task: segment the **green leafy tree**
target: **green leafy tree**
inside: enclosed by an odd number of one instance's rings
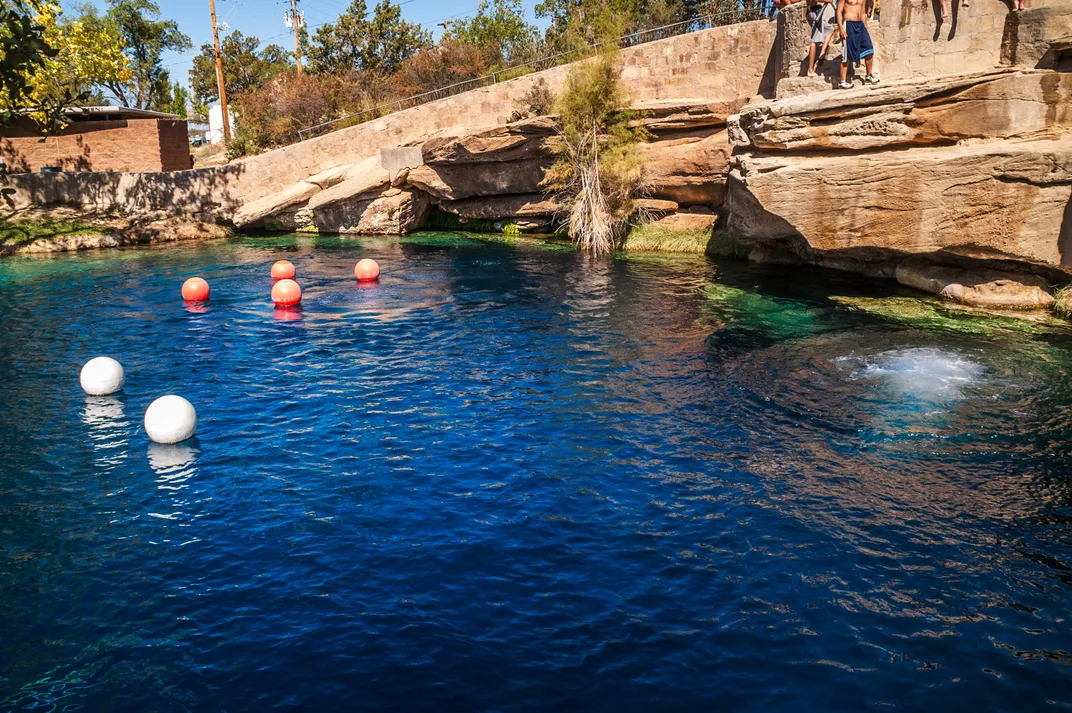
[[[170,112],[182,119],[186,119],[188,116],[189,92],[184,86],[177,82],[172,85],[172,102]]]
[[[279,45],[271,44],[261,49],[260,39],[234,31],[224,37],[221,43],[221,52],[228,97],[252,92],[262,87],[268,80],[292,67],[291,55]],[[219,99],[215,57],[213,46],[207,43],[202,45],[200,54],[196,56],[189,72],[189,82],[195,105],[207,106]]]
[[[14,103],[6,104],[12,98],[10,93],[0,97],[0,108],[6,113],[21,112],[48,128],[57,128],[65,122],[61,111],[70,105],[100,103],[94,93],[95,86],[106,81],[124,81],[130,77],[128,62],[115,38],[99,26],[79,21],[60,21],[61,10],[57,4],[45,3],[37,6],[34,21],[43,29],[42,40],[47,46],[57,48],[38,62],[24,66],[22,77],[17,80],[21,87]]]
[[[0,106],[4,111],[5,118],[9,118],[12,111],[23,106],[33,92],[31,78],[47,61],[58,54],[58,50],[49,44],[46,39],[47,25],[40,14],[43,4],[34,0],[4,0],[0,6]]]
[[[308,55],[312,71],[338,73],[355,70],[387,75],[398,70],[406,60],[421,50],[432,47],[431,33],[415,23],[410,23],[402,19],[400,7],[387,0],[380,0],[369,19],[365,0],[355,0],[335,22],[322,25],[308,43]]]
[[[549,47],[557,51],[577,50],[603,40],[614,41],[629,34],[695,18],[698,12],[697,0],[541,0],[534,8],[536,17],[550,21],[545,33],[545,41]],[[731,3],[737,0],[724,0]]]
[[[473,16],[447,22],[442,40],[462,42],[481,48],[491,55],[509,63],[517,62],[533,51],[538,39],[537,29],[525,20],[523,7],[520,0],[482,0]]]
[[[165,50],[181,52],[191,48],[190,38],[180,31],[174,20],[161,20],[159,6],[150,0],[109,0],[109,7],[105,16],[99,16],[95,8],[88,4],[81,7],[80,21],[90,24],[100,24],[118,39],[129,62],[131,74],[127,81],[106,81],[102,84],[122,106],[134,108],[168,110],[172,101],[172,89],[169,75],[162,65],[161,58]]]

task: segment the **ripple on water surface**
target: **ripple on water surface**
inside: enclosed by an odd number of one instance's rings
[[[869,301],[853,279],[687,258],[639,257],[596,260],[568,251],[436,233],[400,241],[286,236],[0,263],[0,383],[5,384],[0,487],[0,710],[249,710],[273,707],[334,710],[801,710],[1034,710],[1069,704],[1069,454],[1072,340],[1059,330],[1030,331],[939,309],[926,300]],[[145,407],[161,393],[182,393],[198,407],[198,437],[173,447],[149,444],[140,426]],[[112,397],[85,397],[77,388],[78,367],[97,353],[115,356],[127,370],[126,390]],[[279,313],[270,305],[268,267],[280,257],[294,261],[305,294],[302,309]],[[188,310],[177,297],[183,279],[196,273],[212,283],[212,302]],[[384,270],[378,284],[356,285],[351,268],[359,257],[374,257]]]

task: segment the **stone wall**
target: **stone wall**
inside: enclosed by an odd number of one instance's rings
[[[156,192],[149,187],[158,179],[162,188],[182,185],[174,199],[159,207],[192,214],[202,211],[206,205],[220,206],[221,218],[228,219],[241,204],[262,198],[314,175],[376,155],[380,148],[418,143],[443,131],[460,131],[504,123],[515,108],[515,104],[541,79],[557,91],[568,72],[568,66],[562,66],[395,113],[370,122],[338,131],[219,168],[197,169],[157,179],[149,174],[121,182],[122,191],[114,179],[79,174],[79,178],[64,177],[53,186],[43,185],[48,179],[9,177],[6,196],[10,204],[26,205],[45,196],[62,198],[68,202],[97,204],[109,195],[128,197],[134,195],[143,201]],[[725,102],[738,109],[751,97],[773,90],[775,79],[771,57],[777,30],[775,22],[763,20],[711,29],[636,46],[622,51],[623,77],[634,103],[659,100],[690,99]],[[198,196],[197,190],[214,190],[213,196]]]
[[[961,7],[959,0],[949,0],[953,17],[942,20],[939,0],[888,0],[882,2],[877,18],[868,23],[876,50],[876,73],[886,80],[891,80],[988,70],[1003,63],[1002,50],[1003,44],[1019,16],[1010,12],[1010,5],[1000,0],[972,0],[967,8]],[[806,70],[809,36],[804,18],[806,3],[801,2],[783,11],[781,22],[782,59],[780,66],[783,77],[803,76]],[[833,45],[828,55],[831,60],[828,73],[833,76],[839,63],[840,45]],[[1027,0],[1028,9],[1058,4],[1064,0]]]
[[[191,167],[186,120],[130,119],[122,120],[73,122],[59,133],[42,138],[34,125],[17,123],[4,129],[4,136],[0,137],[0,152],[8,171],[35,172],[44,167],[59,167],[66,171],[98,171],[148,172],[185,170]]]

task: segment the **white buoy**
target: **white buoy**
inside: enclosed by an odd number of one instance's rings
[[[183,397],[175,395],[165,395],[154,400],[146,411],[144,419],[144,427],[151,440],[158,443],[171,444],[183,441],[191,437],[196,430],[197,420],[196,412],[192,404]]]
[[[95,357],[87,362],[82,368],[80,375],[80,385],[87,394],[95,396],[103,396],[112,394],[122,389],[125,380],[123,367],[118,361],[109,357]]]

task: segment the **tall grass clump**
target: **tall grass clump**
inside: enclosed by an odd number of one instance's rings
[[[1064,319],[1072,319],[1072,285],[1067,285],[1056,290],[1054,295],[1055,299],[1052,310],[1055,315]]]
[[[643,187],[643,171],[636,147],[646,136],[644,129],[629,126],[633,113],[624,110],[627,98],[620,80],[619,52],[616,43],[607,40],[596,56],[577,64],[571,69],[554,108],[559,118],[560,144],[556,159],[545,178],[544,185],[567,210],[569,238],[581,249],[596,255],[610,252],[624,235],[633,209],[632,199]]]

